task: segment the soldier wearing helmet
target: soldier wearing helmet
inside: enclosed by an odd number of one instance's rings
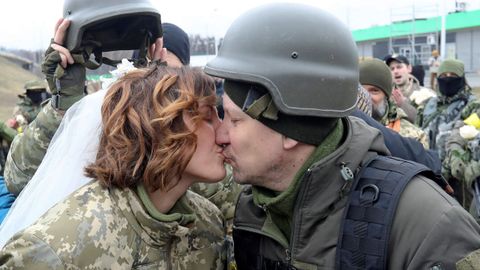
[[[223,103],[225,113],[224,120],[217,131],[217,143],[224,145],[223,155],[232,166],[235,181],[246,185],[238,200],[234,221],[235,260],[239,269],[453,269],[456,263],[480,246],[480,227],[459,205],[431,180],[413,172],[403,192],[386,192],[382,183],[389,183],[397,175],[409,175],[409,165],[418,172],[416,163],[387,157],[388,151],[378,130],[370,128],[361,120],[348,116],[355,107],[358,81],[357,49],[350,32],[338,19],[313,7],[296,4],[271,4],[250,10],[238,18],[230,27],[226,34],[218,56],[206,65],[205,70],[208,74],[225,79]],[[389,213],[394,216],[391,223],[380,226],[386,213],[378,210],[394,203],[393,197],[400,198],[395,211]],[[386,231],[389,238],[378,240]],[[364,180],[371,184],[362,185]]]
[[[52,96],[47,92],[47,85],[45,81],[39,80],[34,80],[26,83],[24,87],[25,91],[22,95],[18,95],[19,101],[14,109],[12,121],[9,122],[13,124],[11,127],[16,129],[20,134],[28,124],[34,120],[41,109],[41,103]]]
[[[365,89],[369,92],[372,103],[372,117],[379,122],[403,136],[413,138],[421,142],[424,147],[428,150],[428,139],[425,133],[420,128],[409,122],[407,114],[392,101],[390,100],[392,92],[392,78],[388,66],[382,61],[378,59],[368,59],[360,62],[360,82]]]

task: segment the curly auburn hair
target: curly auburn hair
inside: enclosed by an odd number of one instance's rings
[[[85,168],[86,176],[97,179],[105,188],[114,186],[120,188],[133,187],[142,182],[149,191],[154,191],[158,189],[165,191],[173,187],[177,183],[196,149],[197,138],[194,132],[199,122],[206,117],[199,111],[200,105],[215,106],[216,99],[215,92],[215,85],[213,79],[200,70],[187,67],[175,68],[164,66],[157,66],[151,69],[140,69],[130,72],[118,80],[111,86],[106,94],[102,107],[102,132],[98,151],[95,162]],[[192,118],[194,130],[188,128],[183,119],[184,112],[188,113]]]

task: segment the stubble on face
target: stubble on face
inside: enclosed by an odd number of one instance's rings
[[[384,99],[378,104],[373,103],[372,106],[372,118],[373,118],[378,121],[381,121],[383,117],[384,117],[386,113],[388,108],[386,99]]]

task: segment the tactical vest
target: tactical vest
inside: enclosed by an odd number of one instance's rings
[[[445,146],[446,140],[451,133],[455,121],[460,119],[462,109],[474,98],[473,94],[468,96],[458,96],[460,97],[443,108],[438,108],[438,97],[431,98],[428,101],[423,112],[423,118],[424,120],[421,128],[428,134],[430,149],[438,151],[440,159],[443,161],[445,157]]]
[[[392,157],[376,156],[359,172],[352,185],[347,204],[345,208],[337,245],[336,264],[336,269],[387,269],[387,255],[389,238],[395,212],[402,192],[410,180],[417,175],[421,174],[435,180],[445,189],[447,183],[436,178],[433,172],[425,166],[415,162]],[[238,269],[292,270],[297,268],[285,262],[271,260],[262,256],[260,249],[261,236],[254,232],[234,229],[233,233],[236,265]],[[289,253],[283,255],[288,259]]]

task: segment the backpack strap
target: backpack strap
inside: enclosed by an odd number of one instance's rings
[[[401,195],[407,184],[414,176],[421,174],[433,179],[434,173],[422,164],[393,157],[376,156],[364,165],[353,184],[345,209],[337,245],[336,262],[336,269],[370,269],[374,270],[387,269],[388,242],[395,212]]]

